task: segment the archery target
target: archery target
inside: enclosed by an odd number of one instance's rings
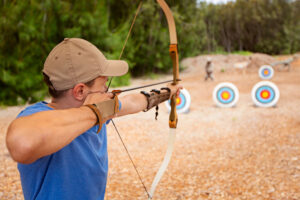
[[[273,77],[274,73],[274,71],[272,67],[268,65],[264,65],[260,67],[258,72],[260,77],[261,78],[267,80],[267,79],[271,79]]]
[[[262,82],[258,82],[252,89],[252,91],[251,93],[252,99],[255,105],[259,107],[270,107],[275,106],[279,99],[280,95],[280,94],[279,90],[275,84],[269,81],[260,81]]]
[[[181,113],[187,113],[189,110],[191,102],[191,98],[189,92],[185,89],[181,89],[180,92],[179,96],[176,100],[176,109],[178,114]],[[169,100],[170,101],[166,101],[165,104],[169,112],[170,112],[171,108],[170,103],[171,105],[171,101]]]
[[[219,84],[214,88],[213,95],[213,99],[217,106],[222,107],[231,107],[235,106],[239,98],[239,92],[236,86],[231,83],[227,82],[224,82]]]

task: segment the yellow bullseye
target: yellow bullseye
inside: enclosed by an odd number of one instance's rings
[[[268,98],[269,97],[269,93],[267,91],[263,91],[265,92],[262,92],[261,96],[264,98]]]
[[[181,102],[180,98],[176,98],[176,105],[179,105]]]
[[[228,98],[229,100],[230,94],[227,92],[223,92],[221,95],[223,99],[227,100]]]

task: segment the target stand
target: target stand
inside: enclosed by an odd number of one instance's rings
[[[258,82],[252,89],[251,95],[254,104],[259,107],[275,107],[279,99],[280,95],[280,94],[279,90],[275,84],[269,81],[260,81],[262,82]]]
[[[178,114],[183,113],[188,113],[189,111],[190,106],[191,102],[191,98],[189,93],[186,89],[182,89],[181,91],[180,89],[180,94],[178,98],[176,100],[176,109]],[[165,104],[169,112],[170,112],[171,108],[170,103],[171,103],[170,99],[169,101],[165,101]]]
[[[274,75],[274,71],[272,67],[268,65],[264,65],[260,67],[258,73],[261,79],[266,80],[271,79]]]
[[[220,83],[214,88],[213,93],[213,100],[218,107],[234,107],[238,101],[239,99],[239,92],[237,88],[234,84],[227,82],[222,82],[224,83]]]

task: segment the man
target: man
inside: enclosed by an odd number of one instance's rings
[[[133,94],[118,98],[113,93],[108,93],[106,83],[109,76],[121,76],[128,72],[128,65],[125,61],[115,60],[107,60],[101,52],[93,45],[85,40],[77,38],[66,38],[51,51],[44,64],[43,74],[52,98],[51,103],[39,102],[26,108],[18,116],[9,126],[6,139],[8,149],[13,159],[18,162],[18,168],[20,173],[23,191],[25,199],[104,199],[108,167],[106,125],[112,118],[147,110],[168,99],[173,95],[178,95],[181,86],[168,85],[168,89],[164,89],[159,92],[145,95],[141,93]]]
[[[213,73],[213,66],[211,57],[209,57],[208,56],[207,61],[205,68],[206,74],[205,81],[208,80],[209,77],[212,81],[214,80]]]

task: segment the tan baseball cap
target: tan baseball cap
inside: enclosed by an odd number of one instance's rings
[[[127,62],[120,60],[107,60],[97,47],[92,44],[84,39],[76,38],[66,38],[60,43],[54,47],[48,56],[44,64],[43,72],[49,77],[51,82],[56,90],[63,90],[73,88],[76,84],[81,83],[85,83],[94,79],[100,76],[121,76],[127,73],[128,69],[128,65]]]

